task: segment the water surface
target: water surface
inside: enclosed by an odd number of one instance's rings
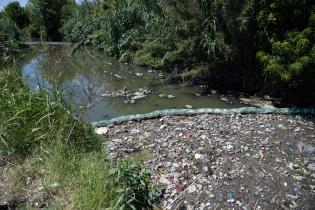
[[[32,47],[27,60],[22,66],[22,73],[27,84],[34,90],[41,88],[49,88],[54,84],[58,84],[63,90],[65,94],[73,106],[86,111],[85,117],[91,121],[97,121],[112,118],[118,116],[130,114],[145,113],[161,109],[180,108],[185,108],[186,105],[190,105],[194,108],[235,108],[244,106],[236,101],[229,103],[222,100],[216,94],[197,96],[206,90],[202,87],[198,86],[190,87],[184,87],[178,84],[168,84],[165,79],[166,75],[160,72],[133,65],[121,63],[117,59],[105,56],[102,52],[85,48],[80,48],[71,54],[71,46],[54,46],[52,45],[44,47]],[[137,92],[140,88],[146,88],[152,92],[145,98],[137,101],[133,104],[126,103],[127,97],[105,97],[101,95],[106,91],[115,92],[123,89],[132,93]],[[175,99],[163,98],[159,97],[160,94],[173,95]]]

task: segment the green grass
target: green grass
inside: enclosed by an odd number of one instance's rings
[[[150,174],[141,164],[125,162],[114,163],[108,159],[101,146],[101,142],[105,140],[95,134],[91,125],[79,118],[73,116],[69,107],[64,105],[61,100],[62,96],[57,90],[49,92],[31,92],[24,84],[19,74],[15,69],[2,69],[0,74],[0,156],[9,160],[5,167],[10,169],[6,173],[4,184],[8,194],[0,200],[6,200],[22,209],[32,209],[36,208],[35,202],[40,205],[44,203],[46,208],[57,209],[143,209],[150,208],[151,190],[149,184]],[[23,197],[28,199],[20,201]]]

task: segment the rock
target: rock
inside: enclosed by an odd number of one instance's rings
[[[190,105],[185,105],[185,108],[190,109],[192,109],[194,107]]]
[[[103,135],[108,133],[108,131],[107,127],[99,127],[101,128],[96,128],[95,131],[95,133],[99,135]]]
[[[215,197],[215,195],[214,194],[210,194],[209,197],[210,199],[214,199]]]

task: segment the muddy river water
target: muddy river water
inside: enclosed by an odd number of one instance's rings
[[[205,87],[197,86],[186,87],[180,84],[171,84],[166,82],[167,74],[160,71],[156,71],[146,68],[134,65],[121,63],[116,58],[106,57],[102,52],[85,48],[80,48],[73,52],[71,46],[53,45],[42,47],[31,47],[27,57],[21,65],[22,74],[26,82],[34,91],[41,88],[50,88],[54,85],[58,85],[62,89],[65,96],[74,107],[84,110],[84,117],[91,121],[97,121],[112,118],[118,116],[130,114],[144,113],[162,109],[193,107],[194,108],[235,108],[245,106],[237,101],[229,102],[222,100],[219,95],[213,92],[212,94],[201,94],[205,92]]]

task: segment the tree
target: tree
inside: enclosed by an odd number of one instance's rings
[[[17,2],[12,2],[7,5],[4,9],[5,15],[13,21],[14,21],[19,28],[22,29],[29,25],[30,21],[23,7],[20,6],[19,2],[15,1]]]
[[[70,5],[74,5],[76,1],[72,0],[30,0],[30,2],[33,6],[34,10],[33,12],[39,15],[42,20],[47,35],[47,39],[56,41],[58,40],[62,40],[62,36],[59,30],[61,27],[62,23],[62,19],[64,16],[63,10],[65,6]]]

